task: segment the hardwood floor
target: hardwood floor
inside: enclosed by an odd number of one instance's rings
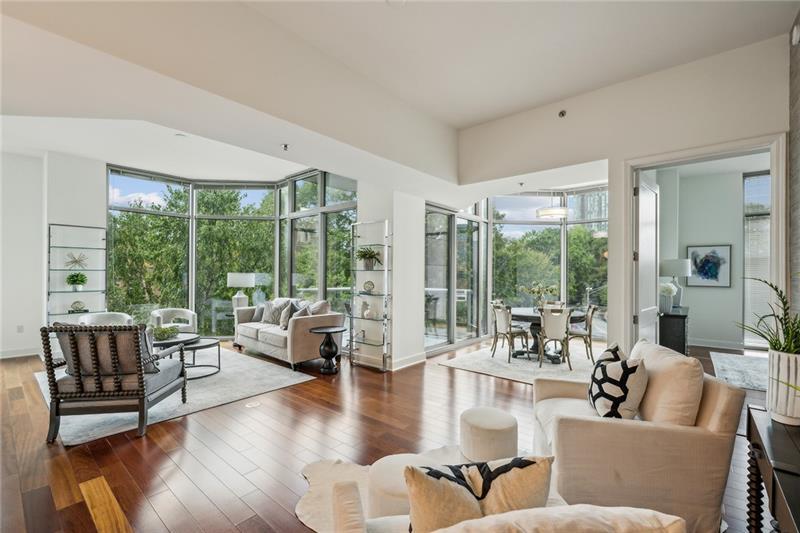
[[[309,531],[294,516],[295,505],[308,486],[299,472],[306,463],[329,457],[366,465],[387,454],[420,451],[458,442],[457,423],[460,411],[475,405],[492,405],[511,411],[519,420],[520,446],[529,448],[532,440],[532,386],[437,365],[440,360],[476,349],[477,346],[443,354],[419,365],[394,373],[383,374],[343,363],[343,370],[337,376],[321,376],[318,361],[304,365],[301,370],[315,376],[315,380],[150,426],[146,436],[138,439],[133,431],[65,449],[59,442],[46,446],[47,411],[33,374],[43,369],[37,356],[0,361],[0,448],[2,483],[2,532],[123,531],[159,532],[208,531],[272,532]],[[745,532],[746,442],[738,436],[725,501],[726,519],[733,532]],[[697,348],[692,352],[713,372],[707,350]]]

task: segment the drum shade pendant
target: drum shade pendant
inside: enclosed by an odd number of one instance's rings
[[[541,207],[536,210],[536,217],[539,219],[562,219],[567,218],[568,214],[568,208],[565,206],[558,206],[552,205],[549,207]]]

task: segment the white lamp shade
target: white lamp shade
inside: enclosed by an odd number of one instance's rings
[[[227,273],[227,286],[234,288],[251,288],[255,286],[255,273]]]
[[[689,259],[667,259],[660,262],[660,275],[666,277],[687,277],[691,276],[691,263]]]

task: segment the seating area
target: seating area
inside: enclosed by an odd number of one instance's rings
[[[800,282],[800,85],[800,0],[645,2],[428,1],[224,2],[32,2],[5,0],[2,11],[0,95],[0,531],[49,532],[583,533],[800,533]]]

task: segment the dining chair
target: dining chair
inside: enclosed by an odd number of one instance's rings
[[[492,312],[491,317],[491,329],[493,341],[492,342],[491,350],[495,349],[498,340],[496,318],[494,312]],[[490,305],[493,309],[495,305],[504,305],[503,299],[496,299],[490,301]]]
[[[554,300],[546,300],[542,303],[544,308],[549,308],[562,309],[566,307],[566,303],[564,301]]]
[[[492,307],[495,318],[495,336],[492,349],[492,357],[494,357],[497,346],[498,339],[502,338],[508,342],[508,361],[510,364],[516,337],[522,338],[523,348],[528,351],[528,333],[525,329],[512,324],[511,315],[511,308],[500,304],[494,304]]]
[[[571,310],[564,308],[545,308],[540,309],[541,317],[541,326],[538,339],[539,349],[539,362],[541,367],[544,359],[545,347],[545,343],[549,341],[556,341],[561,343],[561,354],[562,362],[567,361],[570,371],[572,369],[569,352],[569,329]]]
[[[592,347],[592,323],[594,315],[598,309],[598,306],[590,304],[587,309],[585,321],[583,324],[571,325],[569,331],[569,340],[576,338],[581,338],[584,343],[588,358],[594,363]]]

